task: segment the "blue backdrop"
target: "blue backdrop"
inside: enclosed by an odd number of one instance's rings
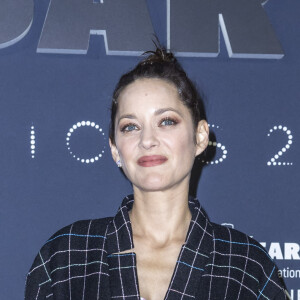
[[[131,193],[131,186],[121,174],[111,158],[108,143],[109,108],[113,89],[120,76],[138,62],[140,58],[136,56],[106,55],[103,36],[91,36],[87,55],[36,53],[49,1],[35,1],[33,23],[27,35],[17,43],[0,50],[0,201],[1,205],[0,216],[1,245],[0,252],[0,299],[18,300],[23,297],[25,277],[39,248],[58,229],[79,219],[98,218],[114,215],[124,195]],[[300,300],[300,240],[299,236],[300,220],[299,216],[300,170],[299,148],[300,132],[300,93],[299,89],[300,67],[300,36],[299,1],[270,0],[264,7],[284,52],[284,57],[280,59],[251,59],[229,58],[222,35],[220,39],[220,54],[215,58],[180,57],[180,61],[191,78],[204,93],[208,119],[210,127],[216,138],[211,140],[210,148],[216,150],[215,156],[203,169],[196,194],[213,222],[227,223],[255,238],[265,246],[281,270],[293,299]],[[166,1],[152,0],[146,2],[154,30],[163,44],[167,44]]]

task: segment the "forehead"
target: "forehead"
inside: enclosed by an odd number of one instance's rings
[[[179,97],[177,89],[174,84],[162,79],[150,78],[152,79],[138,79],[133,82],[126,87],[121,93],[118,100],[118,110],[119,112],[124,110],[131,109],[137,110],[141,109],[150,108],[157,109],[165,106],[186,109]]]

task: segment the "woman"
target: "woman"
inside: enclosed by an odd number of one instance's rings
[[[259,243],[242,233],[210,222],[197,200],[188,196],[191,172],[195,157],[204,151],[208,143],[208,125],[203,118],[204,112],[196,91],[184,71],[173,56],[162,49],[157,49],[128,73],[122,76],[114,92],[111,114],[110,145],[113,158],[133,185],[133,195],[125,198],[115,217],[77,222],[60,230],[47,241],[36,258],[27,278],[26,299],[145,299],[150,300],[175,299],[286,299],[283,283],[278,276],[277,268]]]

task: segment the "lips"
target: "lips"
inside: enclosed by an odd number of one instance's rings
[[[152,155],[150,156],[144,156],[139,158],[137,162],[138,164],[139,165],[143,167],[150,167],[160,165],[164,163],[168,160],[167,157],[159,155]]]

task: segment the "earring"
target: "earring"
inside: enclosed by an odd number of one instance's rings
[[[119,159],[117,162],[117,165],[120,169],[122,166],[121,161]]]

